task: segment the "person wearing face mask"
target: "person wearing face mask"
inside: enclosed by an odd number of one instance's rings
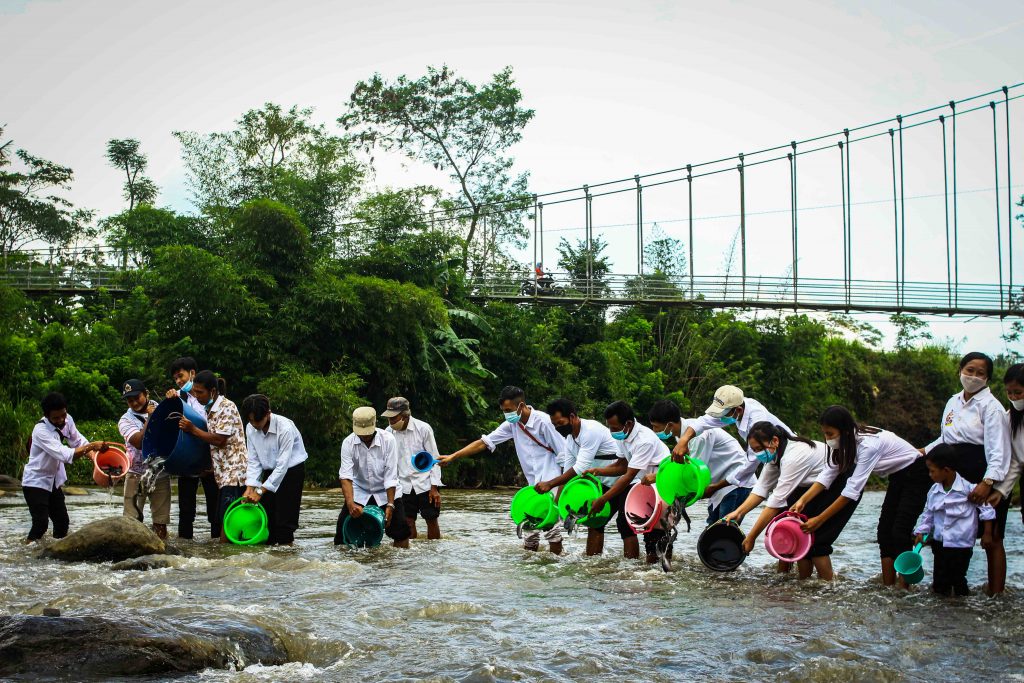
[[[195,375],[192,393],[198,402],[203,405],[207,420],[207,429],[203,430],[183,416],[179,421],[179,428],[209,444],[213,469],[213,475],[218,488],[218,499],[215,516],[211,523],[211,535],[220,538],[222,543],[229,542],[223,532],[223,518],[228,506],[244,494],[248,459],[243,424],[237,406],[224,395],[226,388],[225,382],[208,369]]]
[[[794,435],[784,428],[766,421],[752,424],[747,435],[748,446],[764,466],[750,495],[737,509],[723,518],[738,521],[764,501],[765,506],[744,539],[743,548],[746,553],[752,552],[756,540],[773,518],[795,503],[814,483],[826,466],[827,450],[825,444]],[[814,570],[822,580],[832,580],[833,574],[830,558],[833,538],[817,533],[808,555],[797,563],[800,579],[809,578]],[[780,561],[777,568],[781,572],[788,572],[793,564]],[[819,504],[829,505],[832,501],[826,495]]]
[[[213,471],[209,470],[194,476],[178,476],[178,537],[182,539],[194,539],[194,525],[197,513],[197,494],[201,483],[206,505],[206,515],[211,528],[211,538],[219,538],[220,534],[215,532],[219,494]],[[179,357],[170,365],[170,375],[177,387],[166,392],[165,398],[179,398],[198,414],[204,414],[205,408],[193,395],[194,381],[198,368],[196,361],[190,357]]]
[[[959,365],[962,391],[952,396],[944,407],[940,436],[921,451],[925,453],[944,443],[953,447],[956,454],[956,471],[966,481],[974,485],[970,497],[971,503],[982,504],[988,500],[996,484],[1006,478],[1011,459],[1010,433],[1006,411],[987,385],[993,373],[993,360],[981,352],[970,352],[962,358]],[[1005,547],[1000,533],[986,549],[988,572],[988,582],[986,590],[990,595],[1002,592],[1005,588],[1006,566]],[[1004,528],[1009,504],[1007,499],[996,508],[997,518]]]
[[[88,442],[77,429],[74,421],[67,411],[67,402],[62,394],[54,392],[45,395],[41,402],[43,417],[33,428],[28,462],[25,466],[22,481],[22,490],[32,521],[26,541],[32,542],[42,538],[52,520],[54,538],[64,538],[68,533],[70,522],[62,487],[67,480],[65,465],[102,447],[102,442]]]
[[[386,410],[380,415],[390,422],[385,431],[395,438],[398,448],[399,490],[395,492],[403,499],[404,514],[409,526],[411,539],[419,538],[416,526],[417,515],[422,516],[427,526],[427,540],[441,539],[439,520],[441,504],[439,487],[443,486],[440,468],[436,466],[425,472],[420,472],[412,463],[413,456],[418,452],[425,451],[436,457],[439,453],[432,426],[411,416],[411,407],[407,398],[395,397],[388,400]]]
[[[535,484],[537,492],[545,493],[562,486],[576,476],[581,475],[596,467],[613,465],[621,458],[619,449],[608,428],[598,421],[579,418],[575,404],[568,399],[560,398],[547,405],[547,411],[556,430],[565,438],[565,450],[560,456],[564,473],[553,479]],[[639,558],[639,540],[622,513],[626,491],[621,492],[610,500],[612,515],[616,520],[616,528],[623,542],[623,553],[626,558]],[[588,527],[586,551],[587,556],[599,555],[603,552],[605,527]],[[603,492],[607,493],[618,477],[599,477]]]
[[[262,504],[267,515],[269,531],[267,545],[292,545],[299,522],[305,472],[305,463],[308,458],[301,435],[294,422],[288,418],[271,412],[270,398],[261,394],[253,394],[243,399],[241,412],[246,424],[245,428],[248,460],[244,497],[248,502]]]
[[[889,586],[896,584],[895,558],[913,547],[914,526],[924,507],[932,482],[924,459],[916,448],[892,432],[859,424],[845,407],[834,405],[824,410],[819,421],[829,449],[828,464],[810,488],[790,509],[808,515],[809,519],[803,526],[804,531],[837,537],[853,514],[871,474],[888,477],[888,484],[877,527],[877,538],[881,559],[883,584]],[[823,508],[823,496],[833,500]]]
[[[118,429],[125,442],[126,451],[132,463],[124,482],[124,498],[123,515],[143,522],[145,502],[149,499],[153,530],[162,539],[167,539],[167,527],[170,522],[171,492],[171,483],[169,474],[162,473],[157,477],[154,489],[148,493],[140,485],[140,479],[145,468],[141,450],[143,438],[148,422],[149,416],[157,406],[156,402],[149,399],[148,389],[140,379],[131,379],[124,382],[122,398],[126,401],[128,409],[119,420]]]
[[[561,473],[557,455],[565,449],[565,439],[555,429],[550,418],[546,413],[527,404],[524,390],[515,386],[505,386],[499,394],[499,406],[505,420],[493,431],[452,454],[439,458],[441,466],[447,466],[459,458],[471,456],[487,450],[492,452],[502,443],[512,441],[527,483],[532,486],[555,478]],[[563,548],[560,530],[557,526],[543,533],[553,554],[560,554]],[[538,551],[541,531],[535,530],[524,535],[524,549]]]
[[[712,404],[707,408],[704,415],[697,418],[683,430],[672,452],[674,461],[683,462],[689,451],[689,441],[709,429],[726,427],[734,424],[742,440],[746,440],[751,426],[764,420],[781,427],[790,433],[794,433],[784,422],[771,413],[757,400],[744,396],[743,391],[736,386],[726,385],[719,388],[715,393]],[[754,463],[753,451],[748,449],[748,459]]]
[[[1008,368],[1004,375],[1003,382],[1007,397],[1011,405],[1007,412],[1011,455],[1006,474],[1001,482],[997,484],[987,501],[997,512],[993,528],[993,544],[1002,545],[1003,541],[1011,496],[1024,467],[1024,392],[1024,364],[1014,364]],[[1022,507],[1022,519],[1024,519],[1024,507]]]
[[[745,451],[732,436],[720,428],[711,428],[703,432],[704,449],[700,457],[709,467],[712,483],[705,489],[705,496],[709,499],[707,524],[712,524],[736,509],[749,495],[755,480],[755,472],[759,461],[748,457]],[[682,419],[678,404],[666,398],[655,403],[649,411],[648,417],[651,428],[660,439],[667,441],[672,438],[679,439],[684,429],[696,427],[696,420]]]

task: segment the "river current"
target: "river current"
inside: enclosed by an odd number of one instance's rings
[[[564,556],[522,551],[506,509],[513,491],[444,491],[441,541],[413,540],[411,549],[338,550],[331,544],[341,496],[320,491],[306,493],[296,546],[289,549],[243,548],[204,542],[176,542],[190,556],[170,568],[143,571],[112,571],[109,564],[67,564],[34,558],[35,549],[21,544],[30,520],[19,491],[0,498],[0,614],[39,614],[48,606],[66,614],[153,618],[228,616],[273,630],[285,641],[290,662],[279,667],[248,663],[238,671],[218,670],[144,680],[223,681],[895,681],[1024,680],[1024,530],[1018,508],[1011,510],[1007,531],[1008,593],[994,600],[979,593],[985,574],[984,551],[976,548],[968,580],[975,594],[965,599],[942,599],[929,593],[931,555],[926,551],[926,581],[910,593],[881,587],[874,533],[882,494],[869,492],[839,540],[833,561],[839,575],[833,584],[778,575],[761,543],[738,572],[721,575],[704,569],[694,550],[704,515],[703,503],[691,508],[696,524],[689,535],[681,527],[672,573],[621,558],[621,543],[610,527],[604,557],[584,557],[584,536],[568,540]],[[120,512],[120,500],[94,490],[88,496],[67,498],[73,527]]]

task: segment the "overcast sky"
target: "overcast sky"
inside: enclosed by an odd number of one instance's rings
[[[419,76],[427,65],[447,65],[476,82],[511,64],[526,105],[537,112],[515,152],[519,169],[531,171],[531,190],[543,192],[678,167],[872,122],[1024,81],[1024,3],[1016,2],[603,2],[352,2],[182,1],[0,0],[0,38],[6,65],[0,116],[16,146],[74,168],[77,176],[70,199],[105,216],[122,209],[119,173],[104,164],[104,144],[112,137],[141,139],[164,205],[191,211],[174,130],[226,131],[242,112],[268,101],[314,107],[317,119],[333,126],[355,82],[372,74]],[[945,260],[940,129],[929,125],[906,135],[907,280],[945,280]],[[991,114],[962,118],[960,145],[961,281],[992,281],[996,269]],[[853,256],[856,277],[892,279],[893,230],[888,139],[858,149],[853,174],[856,223]],[[842,272],[841,216],[839,204],[838,152],[802,157],[799,180],[801,276],[834,277]],[[783,162],[748,172],[750,272],[777,277],[790,272],[788,166]],[[696,274],[719,274],[738,221],[737,174],[722,174],[695,188]],[[616,273],[636,269],[633,195],[594,201],[594,224],[610,244]],[[685,183],[645,192],[645,227],[687,240]],[[935,337],[952,339],[961,350],[1003,351],[1000,320],[952,321],[929,317]],[[543,260],[554,268],[556,238],[582,238],[582,206],[573,204],[546,214],[549,235]],[[378,156],[375,185],[400,187],[440,178],[412,164]],[[1015,197],[1024,185],[1024,99],[1010,104]],[[1006,230],[1005,175],[1001,175],[1002,229]],[[1024,283],[1024,266],[1017,261],[1013,279]],[[1019,224],[1014,248],[1024,257]]]

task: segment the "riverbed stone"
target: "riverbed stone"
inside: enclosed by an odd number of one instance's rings
[[[146,555],[121,561],[112,565],[111,569],[117,571],[124,571],[137,570],[142,571],[154,569],[160,569],[181,566],[187,559],[179,555],[163,554],[154,554],[152,555]]]
[[[0,475],[0,489],[11,490],[20,490],[22,483],[17,478],[6,475]]]
[[[51,617],[22,615],[0,616],[0,677],[16,676],[51,677],[70,680],[77,680],[201,671],[208,668],[223,669],[230,667],[240,669],[252,664],[279,665],[289,661],[284,641],[271,630],[258,625],[215,617],[175,620],[155,618],[148,614],[144,619],[130,617],[114,619],[94,616],[67,616]]]
[[[40,553],[40,557],[69,561],[112,561],[116,562],[145,555],[164,554],[167,546],[149,527],[134,519],[122,516],[116,516],[93,521],[74,531],[64,538],[51,543]]]
[[[89,495],[89,491],[87,489],[80,487],[66,486],[62,488],[63,493],[67,496],[85,496]]]

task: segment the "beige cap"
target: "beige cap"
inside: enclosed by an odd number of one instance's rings
[[[352,416],[353,432],[359,436],[367,436],[375,433],[377,416],[376,411],[371,407],[361,407],[355,409]]]
[[[718,389],[715,393],[713,401],[706,411],[706,415],[717,418],[722,417],[726,412],[743,404],[744,400],[744,394],[740,388],[730,385],[724,385]]]

